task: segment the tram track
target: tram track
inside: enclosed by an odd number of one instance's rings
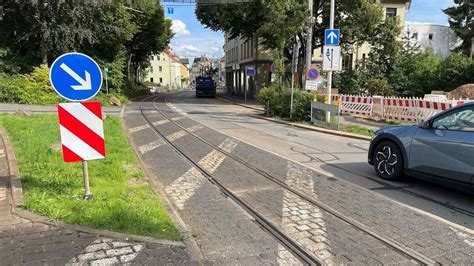
[[[346,224],[381,242],[384,245],[392,249],[396,252],[417,263],[423,265],[434,265],[439,263],[410,248],[380,235],[366,227],[366,226],[355,220],[342,214],[336,210],[305,192],[294,188],[285,183],[282,179],[274,176],[252,164],[236,156],[205,140],[181,125],[171,117],[169,116],[156,105],[158,97],[153,97],[153,103],[154,109],[162,116],[174,125],[199,141],[258,174],[285,190],[290,192],[304,200],[330,214]],[[208,172],[190,157],[186,155],[184,151],[168,140],[165,135],[158,130],[148,119],[143,111],[141,104],[140,109],[144,118],[157,134],[167,142],[175,151],[186,159],[190,164],[194,166],[209,179],[209,181],[215,185],[254,218],[266,230],[281,242],[302,260],[309,264],[319,264],[320,261],[303,248],[256,211],[248,204],[241,200]],[[165,104],[168,99],[164,98]]]

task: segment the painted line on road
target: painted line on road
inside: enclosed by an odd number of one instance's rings
[[[6,157],[5,150],[4,149],[0,149],[0,158],[2,158]]]
[[[131,133],[135,133],[140,131],[146,129],[150,128],[149,124],[146,124],[144,125],[132,128],[129,129],[130,134]]]
[[[160,139],[157,140],[152,142],[141,146],[138,148],[141,154],[144,154],[153,150],[161,146],[165,145],[165,144],[164,140]]]
[[[295,160],[276,153],[265,148],[260,146],[257,146],[242,139],[237,137],[230,136],[220,130],[210,126],[206,123],[197,121],[193,118],[187,114],[185,114],[188,118],[209,128],[223,135],[237,140],[248,145],[261,150],[269,153],[278,157],[294,163],[312,170],[322,175],[335,178],[340,181],[364,190],[365,191],[379,198],[384,199],[421,214],[448,225],[452,227],[465,232],[472,235],[474,234],[474,230],[468,228],[463,226],[447,220],[441,217],[403,203],[371,190],[359,185],[338,177],[334,176],[333,174],[321,169],[313,168]]]
[[[183,210],[186,203],[189,199],[193,197],[195,193],[207,179],[203,175],[200,171],[193,167],[166,187],[165,191],[170,197],[176,205],[178,209]],[[213,150],[197,163],[207,170],[211,174],[217,170],[227,156],[215,150]],[[227,139],[218,146],[220,147],[228,152],[232,152],[238,144],[234,140]]]

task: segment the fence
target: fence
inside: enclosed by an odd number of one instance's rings
[[[340,112],[346,114],[369,117],[376,117],[387,120],[398,120],[415,122],[428,118],[440,112],[450,108],[473,100],[457,100],[435,101],[430,101],[419,98],[402,98],[375,96],[371,97],[347,95],[337,95],[332,97],[332,102],[338,102],[340,105]]]

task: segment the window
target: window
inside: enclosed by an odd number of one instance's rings
[[[152,78],[150,78],[150,82],[153,83],[154,81],[154,79]]]
[[[418,33],[414,33],[413,35],[413,39],[418,40]]]
[[[164,82],[163,81],[163,79],[161,78],[159,78],[160,83]]]
[[[474,106],[469,108],[461,109],[452,113],[450,113],[437,119],[433,121],[432,127],[435,129],[447,130],[464,131],[474,132]]]
[[[153,67],[151,65],[149,68],[149,73],[153,73]]]
[[[366,55],[367,54],[363,53],[362,58],[362,62],[365,63],[366,59]]]
[[[433,35],[435,34],[430,33],[428,38],[430,39],[428,40],[433,40]]]
[[[250,44],[250,56],[253,57],[254,55],[254,44],[253,39],[251,39]]]
[[[162,72],[162,66],[159,66],[159,71]]]
[[[394,17],[397,16],[397,8],[386,8],[386,18]]]
[[[160,56],[157,56],[157,60],[159,61],[160,60]]]
[[[240,59],[242,60],[244,55],[244,48],[242,43],[241,45],[241,49],[240,53],[241,51],[241,55]]]
[[[347,70],[352,69],[352,66],[353,56],[354,55],[351,54],[343,56],[342,63],[342,68],[343,70]]]

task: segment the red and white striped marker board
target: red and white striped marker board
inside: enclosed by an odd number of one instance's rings
[[[63,156],[65,162],[76,162],[100,159],[105,158],[105,146],[103,125],[101,104],[98,102],[81,102],[79,103],[64,103],[58,105],[58,110]]]

